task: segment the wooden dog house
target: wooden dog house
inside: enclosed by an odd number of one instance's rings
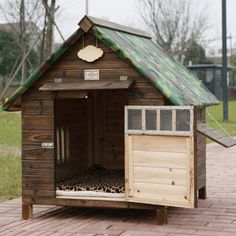
[[[206,145],[204,132],[211,136],[213,131],[205,125],[205,106],[217,104],[217,100],[193,74],[158,46],[154,44],[146,33],[94,18],[85,16],[79,23],[80,27],[39,69],[35,71],[13,95],[4,102],[3,109],[7,111],[21,110],[22,114],[22,215],[24,219],[32,218],[32,205],[37,204],[48,204],[66,206],[127,208],[144,208],[157,210],[159,224],[166,224],[166,206],[172,206],[192,208],[197,207],[197,197],[206,198]],[[230,142],[221,136],[221,142],[225,143]],[[198,124],[200,132],[196,132]]]

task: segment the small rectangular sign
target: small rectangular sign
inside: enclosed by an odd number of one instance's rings
[[[54,143],[52,142],[43,142],[41,146],[43,149],[54,149]]]
[[[99,70],[97,69],[94,69],[90,70],[85,70],[84,73],[84,79],[87,80],[99,80]]]
[[[54,78],[54,83],[61,83],[62,82],[62,78]]]
[[[120,81],[124,81],[128,80],[128,76],[120,76]]]

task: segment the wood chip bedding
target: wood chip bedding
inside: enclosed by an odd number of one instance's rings
[[[64,179],[57,182],[56,189],[56,196],[81,197],[110,197],[125,197],[124,176],[124,170],[107,170],[103,168],[94,168],[84,172],[82,172],[76,176]]]

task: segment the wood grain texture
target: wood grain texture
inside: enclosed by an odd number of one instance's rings
[[[24,204],[23,202],[22,207],[22,219],[24,220],[31,219],[33,216],[33,205],[31,204]]]
[[[147,204],[134,203],[116,200],[113,199],[113,202],[112,200],[108,201],[104,200],[100,200],[72,199],[65,199],[57,198],[53,199],[47,198],[36,198],[34,199],[25,199],[25,202],[29,204],[44,205],[50,205],[67,206],[88,207],[110,208],[119,208],[140,209],[151,209],[155,210],[159,207],[157,205]]]
[[[39,90],[46,91],[66,91],[85,90],[103,90],[128,89],[131,85],[133,82],[133,80],[119,81],[111,81],[108,80],[104,81],[85,81],[70,83],[47,83],[42,86]]]
[[[166,225],[168,222],[167,211],[167,207],[163,206],[164,207],[160,207],[157,211],[156,213],[157,221],[157,225]]]
[[[68,149],[69,156],[65,163],[60,163],[56,165],[56,179],[61,179],[73,176],[77,174],[82,170],[87,169],[88,161],[88,128],[88,106],[89,102],[88,99],[59,99],[55,101],[55,126],[57,130],[63,127],[67,129],[69,134],[69,143],[67,146],[65,143],[65,148]],[[58,143],[58,139],[56,142],[56,148],[62,152],[62,148],[61,143]]]
[[[55,184],[56,178],[65,177],[81,169],[85,169],[97,161],[109,168],[124,168],[124,105],[164,105],[164,97],[151,83],[144,78],[127,62],[123,60],[109,48],[98,40],[98,45],[104,52],[104,56],[100,59],[90,64],[78,59],[77,52],[85,46],[90,44],[94,45],[96,41],[95,37],[88,33],[79,40],[37,81],[32,86],[22,97],[22,158],[23,162],[22,175],[23,201],[48,204],[56,204],[61,202],[55,199]],[[72,92],[61,94],[59,92],[41,91],[38,89],[46,83],[54,83],[56,79],[60,79],[62,85],[69,83],[77,84],[84,81],[84,69],[100,69],[100,79],[104,84],[108,81],[119,81],[122,76],[127,76],[128,80],[135,80],[134,84],[125,92],[119,89],[105,92],[102,90],[96,99],[93,94],[88,93],[88,97],[87,102],[82,101],[81,96]],[[56,127],[65,125],[70,127],[70,157],[71,163],[64,166],[55,164],[55,158],[56,152],[52,149],[42,149],[41,142],[52,142],[56,145],[55,135]],[[94,159],[94,145],[96,145],[98,152],[98,156]],[[93,138],[94,130],[93,126],[96,122],[96,137]],[[71,201],[67,201],[63,203],[69,205]],[[95,116],[94,111],[99,111]],[[71,204],[75,204],[73,200]]]
[[[197,188],[199,189],[206,186],[206,137],[200,133],[198,131],[197,133],[197,144],[196,142],[197,148]],[[203,122],[205,122],[205,109],[198,109],[197,112],[197,120]]]
[[[193,195],[194,185],[194,161],[193,144],[191,137],[159,136],[137,135],[126,135],[126,157],[128,166],[128,185],[129,193],[127,199],[132,202],[155,203],[155,204],[164,205],[188,207],[190,208],[194,207],[195,195]]]
[[[36,193],[39,189],[43,191],[49,191],[46,197],[54,198],[55,193],[54,192],[54,149],[41,149],[42,142],[54,142],[54,108],[53,101],[48,100],[48,96],[44,96],[45,100],[40,100],[40,99],[29,101],[30,96],[26,92],[26,96],[23,96],[22,101],[22,170],[22,191],[24,193],[22,196],[23,203],[25,198],[32,198],[36,197]]]

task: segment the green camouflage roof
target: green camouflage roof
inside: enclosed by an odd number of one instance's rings
[[[188,105],[203,106],[215,104],[219,103],[215,97],[204,85],[199,79],[182,64],[173,58],[150,39],[146,37],[142,37],[116,30],[94,25],[93,28],[95,35],[106,44],[122,58],[129,61],[136,69],[139,72],[145,77],[150,80],[155,87],[159,89],[174,105]]]
[[[171,57],[168,53],[163,50],[148,37],[146,35],[142,35],[141,31],[132,31],[127,32],[127,28],[123,31],[121,26],[113,24],[112,28],[110,23],[104,26],[104,21],[99,20],[96,25],[96,18],[83,17],[90,20],[93,24],[91,32],[108,46],[123,59],[131,63],[137,71],[150,81],[159,90],[175,105],[187,105],[204,106],[217,104],[218,100],[214,96],[203,84],[200,80],[199,80],[179,62]],[[2,106],[3,110],[8,110],[14,103],[35,81],[39,79],[46,70],[61,57],[68,48],[77,41],[82,34],[82,30],[78,29],[63,45],[52,54],[50,58],[43,63],[13,94],[10,98],[5,99]],[[103,26],[99,23],[102,22]],[[116,25],[119,29],[115,28]]]

